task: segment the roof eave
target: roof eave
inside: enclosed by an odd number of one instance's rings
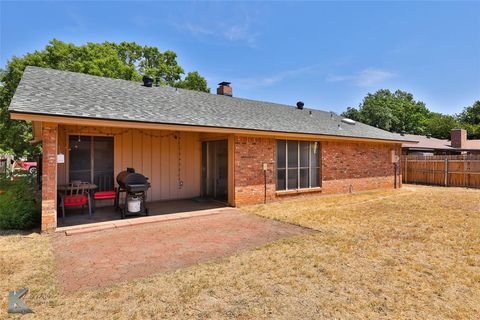
[[[140,128],[186,131],[211,132],[235,133],[242,134],[251,134],[277,136],[280,135],[317,138],[322,137],[323,139],[344,140],[349,140],[392,143],[418,143],[417,141],[388,139],[363,137],[355,136],[333,135],[326,134],[304,133],[289,132],[265,130],[227,127],[218,127],[197,125],[185,124],[180,124],[153,122],[147,122],[134,120],[112,119],[88,117],[79,117],[53,114],[25,112],[9,109],[11,119],[33,121],[46,122],[75,125],[81,124],[88,125],[103,125],[113,127],[120,127],[131,126],[132,123],[136,123]]]

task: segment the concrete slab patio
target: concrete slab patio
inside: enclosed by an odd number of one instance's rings
[[[105,286],[114,283],[147,276],[159,272],[171,271],[197,263],[223,258],[244,250],[255,248],[269,242],[295,235],[306,234],[313,231],[301,227],[248,214],[234,208],[224,208],[214,214],[182,219],[151,223],[67,236],[63,233],[55,233],[53,242],[57,272],[64,290],[73,291]]]

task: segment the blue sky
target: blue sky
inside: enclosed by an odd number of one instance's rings
[[[357,106],[366,94],[382,88],[406,90],[414,94],[415,98],[425,102],[431,110],[446,113],[456,113],[480,98],[480,2],[249,2],[92,2],[9,2],[1,1],[0,67],[4,67],[10,57],[41,49],[53,38],[77,44],[107,41],[134,41],[140,44],[157,46],[162,50],[170,49],[178,53],[179,61],[186,71],[196,70],[206,77],[213,92],[217,83],[224,80],[232,82],[234,96],[291,104],[302,99],[307,107],[340,112],[351,106]]]

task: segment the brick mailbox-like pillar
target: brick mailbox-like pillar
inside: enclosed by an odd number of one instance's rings
[[[42,203],[41,228],[42,232],[49,231],[54,231],[57,226],[57,148],[58,128],[57,124],[43,123],[42,128],[43,147],[42,180]]]

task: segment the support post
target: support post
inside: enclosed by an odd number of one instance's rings
[[[404,168],[405,166],[404,174],[405,178],[404,179],[405,183],[408,183],[408,155],[405,156],[405,161]]]
[[[43,150],[42,171],[42,201],[41,224],[41,230],[42,232],[55,230],[57,226],[57,151],[58,129],[58,125],[56,124],[45,123],[42,127]]]
[[[445,165],[444,172],[444,180],[445,186],[448,186],[448,158],[446,158],[445,161],[444,167]]]

